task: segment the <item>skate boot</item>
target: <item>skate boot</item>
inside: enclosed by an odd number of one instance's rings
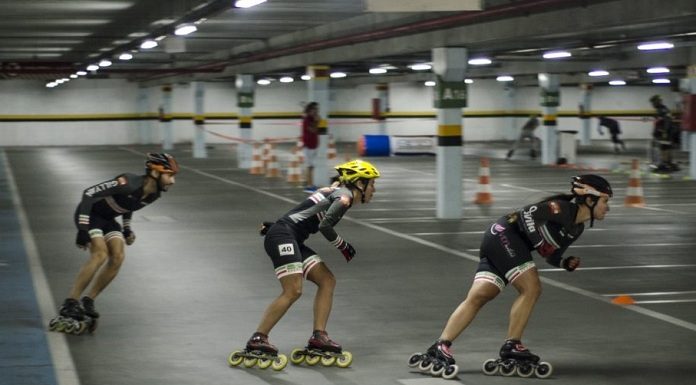
[[[305,348],[297,348],[292,351],[290,359],[292,363],[297,365],[305,361],[308,365],[313,366],[320,362],[324,366],[330,366],[335,365],[342,368],[348,367],[352,362],[352,353],[343,351],[341,345],[330,339],[326,331],[319,330],[315,330],[309,340]]]
[[[540,357],[532,353],[518,340],[511,339],[505,341],[500,350],[500,358],[496,359],[490,359],[484,362],[483,369],[484,373],[488,375],[493,375],[499,372],[504,376],[512,376],[517,375],[524,378],[531,377],[533,373],[539,378],[546,378],[550,376],[552,372],[552,365],[546,362],[540,362]]]
[[[413,367],[417,366],[419,370],[430,373],[433,376],[441,376],[446,379],[452,379],[457,375],[458,369],[450,349],[452,342],[447,340],[437,339],[427,350],[425,354],[419,353],[413,354],[409,360],[409,366]]]
[[[87,326],[85,322],[85,315],[79,301],[71,298],[66,298],[59,310],[59,314],[49,321],[49,330],[52,331],[63,332],[69,334],[81,334],[86,330]]]
[[[94,301],[91,297],[84,296],[81,300],[82,307],[84,310],[84,314],[87,316],[95,319],[100,317],[100,315],[96,310],[94,305]]]
[[[239,351],[235,351],[230,354],[228,358],[229,365],[233,367],[238,366],[243,363],[244,367],[250,368],[258,364],[258,368],[265,369],[269,367],[277,371],[282,370],[287,364],[288,358],[283,354],[278,354],[278,349],[268,341],[268,336],[260,332],[255,332],[246,344],[246,349]]]

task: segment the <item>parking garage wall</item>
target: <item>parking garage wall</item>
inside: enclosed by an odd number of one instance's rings
[[[157,112],[162,103],[162,91],[160,87],[145,88],[146,101],[138,106],[138,84],[119,80],[79,79],[52,89],[46,89],[42,81],[11,80],[0,82],[0,146],[55,145],[86,145],[156,143],[161,142],[161,124]],[[513,139],[529,114],[540,112],[538,87],[521,87],[508,92],[503,84],[490,80],[477,80],[469,89],[468,107],[464,109],[463,131],[464,141],[484,141]],[[307,86],[303,81],[290,84],[275,83],[256,88],[253,125],[254,139],[269,137],[291,138],[298,135],[300,113],[307,100]],[[625,139],[649,139],[652,128],[651,120],[643,117],[651,113],[648,97],[659,93],[672,109],[674,98],[668,87],[598,87],[593,91],[592,112],[620,116]],[[434,135],[437,127],[436,112],[432,106],[433,89],[418,83],[391,83],[389,89],[389,104],[385,122],[387,134],[410,135]],[[378,97],[374,84],[352,87],[334,87],[329,95],[331,100],[329,131],[339,141],[354,141],[366,133],[379,133],[379,122],[371,117],[372,99]],[[206,83],[205,107],[207,140],[212,143],[233,142],[239,135],[235,88],[233,82]],[[172,125],[177,143],[191,142],[193,136],[194,88],[189,84],[174,84],[172,93]],[[582,91],[577,87],[562,87],[558,121],[560,129],[579,130],[583,124],[577,113]],[[608,140],[608,135],[599,136],[596,129],[597,119],[591,119],[593,139]]]

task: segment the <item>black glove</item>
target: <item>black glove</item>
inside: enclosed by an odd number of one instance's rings
[[[537,247],[537,250],[541,256],[546,257],[548,257],[552,255],[556,250],[556,248],[552,245],[551,244],[544,241],[541,245]]]
[[[131,229],[130,227],[124,227],[123,231],[122,233],[125,239],[126,244],[129,245],[133,244],[135,240],[135,234]]]
[[[345,258],[347,262],[350,262],[354,256],[355,256],[356,252],[352,245],[345,241],[343,241],[337,248],[341,251]]]
[[[561,265],[564,269],[570,272],[574,271],[580,264],[580,257],[571,256],[562,260]]]
[[[87,230],[79,230],[77,234],[76,240],[76,244],[81,248],[86,248],[89,244],[91,241],[91,239]]]
[[[274,223],[275,222],[263,222],[262,225],[259,230],[259,233],[261,236],[265,236],[269,230],[270,228]]]

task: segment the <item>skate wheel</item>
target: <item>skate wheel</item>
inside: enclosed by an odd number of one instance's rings
[[[286,355],[282,354],[278,354],[272,362],[272,369],[276,371],[279,371],[283,369],[287,366],[288,361],[288,357]]]
[[[305,359],[304,349],[294,349],[291,353],[290,357],[290,361],[295,365],[298,365],[302,363]]]
[[[336,361],[336,365],[340,368],[345,368],[349,367],[352,363],[353,359],[353,354],[347,351],[344,351],[341,356],[338,357]]]
[[[323,366],[332,366],[337,360],[338,359],[334,356],[322,356],[320,361]]]
[[[72,334],[75,330],[79,328],[79,324],[77,325],[76,326],[73,322],[68,322],[62,331],[68,334]]]
[[[48,327],[49,331],[56,331],[57,328],[60,323],[56,318],[49,320],[49,322]]]
[[[517,368],[515,362],[513,361],[507,360],[509,361],[504,361],[500,366],[500,372],[502,376],[509,377],[514,376]]]
[[[531,364],[521,364],[521,365],[517,367],[517,373],[520,377],[524,378],[528,378],[532,376],[533,375],[535,371],[535,367]]]
[[[408,365],[409,367],[414,368],[412,367],[417,367],[421,361],[422,357],[422,353],[415,353],[409,358]]]
[[[272,365],[273,360],[268,358],[259,358],[257,363],[260,369],[266,369]]]
[[[430,369],[430,374],[435,377],[439,376],[443,373],[445,369],[445,364],[444,366],[441,362],[435,361],[432,365]]]
[[[88,324],[86,322],[82,321],[80,321],[80,322],[74,325],[74,330],[73,328],[72,334],[76,335],[80,335],[84,333],[88,328]]]
[[[453,379],[458,373],[459,369],[457,365],[450,365],[448,366],[447,366],[442,374],[442,378],[445,379]]]
[[[418,366],[418,369],[424,372],[429,372],[431,368],[433,365],[433,363],[427,355],[426,357],[424,357]]]
[[[321,359],[321,356],[310,353],[309,355],[305,356],[305,360],[308,365],[313,366],[319,363]]]
[[[540,362],[534,371],[536,377],[541,378],[546,378],[550,377],[553,371],[553,368],[551,364],[547,362]]]
[[[55,327],[54,331],[59,332],[63,332],[65,329],[67,325],[64,321],[58,320],[55,326]]]
[[[253,358],[245,357],[243,360],[243,365],[248,368],[250,368],[257,364],[258,359],[257,358]]]
[[[232,367],[240,365],[244,359],[245,358],[241,355],[241,351],[234,351],[229,355],[228,360],[228,364]]]
[[[483,364],[483,373],[487,375],[493,375],[497,374],[499,370],[499,366],[497,360],[495,359],[487,359]]]

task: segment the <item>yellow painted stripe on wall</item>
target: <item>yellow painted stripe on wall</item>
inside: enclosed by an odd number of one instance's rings
[[[461,136],[462,130],[462,126],[460,125],[439,125],[438,128],[438,136]]]

